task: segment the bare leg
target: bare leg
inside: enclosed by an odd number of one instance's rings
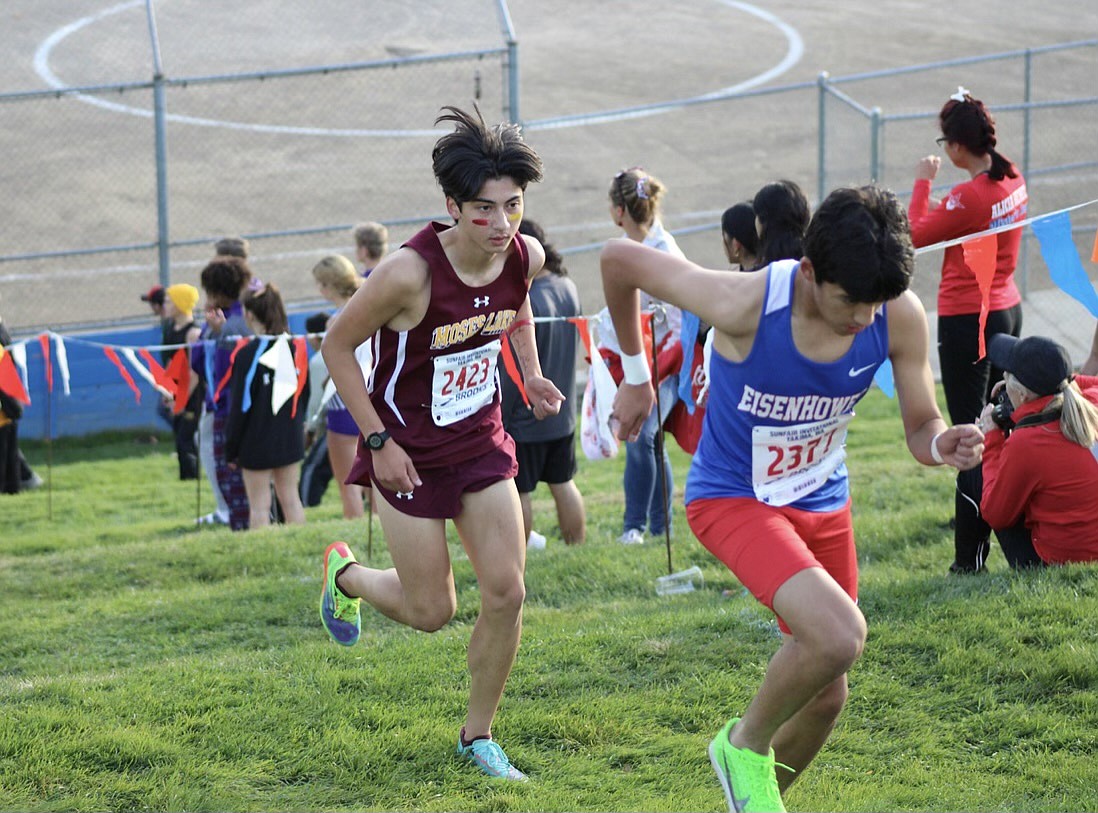
[[[337,578],[338,587],[348,596],[361,598],[392,620],[423,631],[436,631],[448,622],[456,609],[456,595],[446,541],[444,520],[412,517],[398,511],[383,498],[378,500],[379,515],[394,567],[382,570],[355,564],[345,569]]]
[[[465,724],[466,736],[470,738],[490,733],[492,723],[519,645],[525,589],[523,577],[527,541],[522,536],[521,510],[514,480],[504,480],[478,492],[465,493],[462,500],[463,510],[454,521],[477,577],[481,598],[481,610],[469,643],[468,664],[471,679],[468,715]]]
[[[520,492],[519,496],[522,514],[524,538],[528,539],[533,528],[532,517],[532,506],[531,493],[524,493]]]
[[[837,716],[825,710],[838,699],[833,684],[844,679],[845,674],[861,654],[866,632],[864,619],[853,601],[821,568],[811,568],[795,574],[779,588],[774,599],[774,607],[793,631],[772,659],[760,688],[738,724],[733,729],[729,738],[733,745],[766,754],[772,744],[781,745],[789,759],[805,767],[822,745]],[[826,688],[827,692],[817,709],[809,708]],[[776,743],[778,730],[793,720]],[[845,680],[841,697],[845,701]]]
[[[299,480],[299,464],[293,464],[274,469],[272,473],[276,492],[286,524],[303,524],[305,520],[304,508],[301,502],[298,486]]]
[[[271,499],[270,490],[272,470],[264,470],[242,469],[242,477],[249,504],[249,529],[270,526]]]
[[[327,432],[329,460],[332,468],[333,478],[338,486],[345,518],[356,518],[364,515],[364,487],[344,482],[349,474],[356,456],[358,437],[330,431]]]
[[[776,761],[792,769],[792,771],[778,769],[776,774],[780,790],[784,792],[801,774],[814,758],[828,738],[845,704],[848,692],[846,674],[824,688],[817,696],[779,728],[773,740]]]
[[[521,510],[513,479],[462,496],[462,512],[454,522],[478,579],[482,608],[469,642],[470,699],[465,728],[468,738],[491,733],[491,725],[518,647],[521,631],[521,614],[525,593],[523,574],[525,562],[525,541],[522,537]],[[395,567],[383,571],[352,564],[338,578],[338,586],[348,595],[361,597],[385,615],[401,623],[427,631],[437,630],[449,621],[456,608],[456,595],[442,521],[408,517],[380,498],[377,505]]]
[[[565,543],[570,545],[581,544],[585,541],[586,529],[586,519],[585,506],[582,495],[573,479],[564,483],[548,485],[555,503],[559,526]]]

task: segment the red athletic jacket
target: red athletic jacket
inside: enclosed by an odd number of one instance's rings
[[[994,181],[985,172],[968,181],[955,186],[934,211],[929,211],[930,180],[920,179],[915,181],[908,212],[914,246],[921,247],[1023,220],[1027,216],[1028,200],[1024,179],[1020,176]],[[964,263],[963,246],[957,245],[944,250],[938,301],[938,315],[949,316],[980,313],[981,296],[976,278]],[[1012,277],[1017,263],[1022,230],[1015,229],[999,233],[996,268],[989,300],[989,310],[998,311],[1012,307],[1022,300]]]
[[[980,513],[993,528],[1011,527],[1022,517],[1031,532],[1035,552],[1047,563],[1098,561],[1098,449],[1085,449],[1062,435],[1059,420],[1046,424],[1015,429],[1007,439],[999,429],[986,434],[983,462],[984,481]],[[1054,396],[1048,396],[1023,404],[1014,411],[1013,417],[1016,422],[1043,409]],[[1075,379],[1089,402],[1098,403],[1098,377],[1079,376]]]

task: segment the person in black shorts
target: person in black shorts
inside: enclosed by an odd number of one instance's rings
[[[533,530],[531,495],[539,482],[547,483],[554,501],[561,535],[566,544],[581,544],[586,538],[586,517],[583,497],[573,479],[576,472],[575,437],[576,418],[574,408],[564,408],[556,415],[537,421],[509,376],[501,376],[503,425],[514,439],[519,470],[515,480],[522,507],[524,526],[529,548],[544,547],[545,537]],[[529,293],[533,317],[548,319],[536,322],[535,337],[543,373],[566,395],[575,391],[576,374],[577,330],[566,318],[581,316],[578,290],[563,265],[563,258],[546,239],[543,229],[534,221],[524,218],[518,231],[539,240],[545,250],[545,265],[534,278]]]

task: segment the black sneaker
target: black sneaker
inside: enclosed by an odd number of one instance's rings
[[[977,567],[961,565],[955,561],[950,566],[948,570],[948,574],[953,575],[975,575],[986,574],[987,570],[986,566]]]

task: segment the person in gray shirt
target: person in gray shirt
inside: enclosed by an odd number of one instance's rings
[[[528,543],[531,548],[544,546],[544,536],[533,530],[531,495],[539,482],[547,483],[554,501],[561,535],[567,545],[582,544],[586,533],[586,517],[583,497],[574,481],[576,470],[575,439],[576,409],[566,403],[557,415],[537,420],[508,376],[501,378],[503,424],[515,441],[519,469],[516,479]],[[545,248],[546,262],[531,284],[529,295],[534,317],[561,317],[553,321],[535,322],[536,342],[543,372],[566,397],[574,398],[576,377],[577,330],[566,318],[581,316],[578,288],[568,276],[561,255],[547,242],[543,229],[527,217],[520,225],[519,231],[538,240]]]

